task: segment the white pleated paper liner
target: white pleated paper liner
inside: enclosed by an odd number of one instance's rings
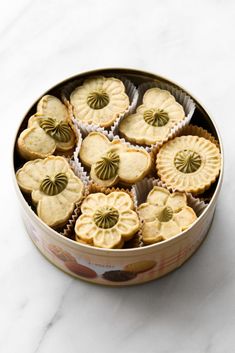
[[[103,127],[98,126],[100,125],[92,124],[85,124],[79,121],[73,116],[71,116],[72,121],[74,126],[76,130],[80,131],[84,139],[89,133],[94,132],[99,132],[103,133],[106,137],[111,138],[113,134],[111,130],[108,130]]]
[[[195,125],[189,124],[182,128],[177,136],[182,136],[189,135],[202,137],[208,140],[216,145],[216,147],[220,149],[219,141],[210,133],[208,131],[201,127]]]
[[[125,92],[129,98],[130,104],[124,113],[119,115],[113,124],[108,128],[101,127],[97,124],[88,124],[78,120],[74,117],[72,104],[70,102],[70,95],[74,89],[82,84],[82,80],[76,80],[71,82],[62,89],[61,94],[62,100],[68,108],[70,117],[74,124],[75,128],[80,130],[84,138],[86,136],[93,131],[98,131],[103,132],[108,137],[110,133],[113,134],[117,131],[117,127],[121,119],[128,115],[133,113],[135,111],[138,99],[139,94],[137,89],[133,83],[125,77],[116,74],[104,75],[102,76],[109,77],[113,77],[118,79],[122,81],[125,87]]]
[[[84,190],[83,195],[80,201],[78,201],[75,205],[74,210],[70,218],[65,225],[60,233],[61,234],[68,238],[72,238],[72,231],[77,218],[80,211],[80,206],[84,199],[88,194],[88,190],[89,180],[85,172],[83,172],[82,168],[80,169],[77,168],[73,159],[69,158],[71,159],[67,159],[68,162],[75,175],[80,178],[84,185]]]
[[[162,187],[170,191],[170,192],[174,192],[177,191],[168,187],[159,179],[150,178],[146,178],[132,186],[132,189],[136,196],[138,206],[141,204],[146,202],[147,196],[154,186],[157,186]],[[195,197],[190,193],[185,193],[187,197],[187,202],[188,206],[192,208],[195,212],[197,216],[201,216],[200,215],[207,206],[207,204],[203,201]]]
[[[74,210],[70,218],[66,224],[63,229],[60,233],[62,235],[73,240],[74,240],[74,229],[76,221],[80,214],[80,207],[82,202],[84,198],[78,203],[76,203]]]
[[[191,97],[187,95],[184,91],[180,90],[169,84],[162,82],[157,82],[147,82],[142,84],[138,86],[139,96],[137,104],[137,107],[142,104],[144,94],[148,89],[156,87],[165,90],[169,91],[175,98],[178,103],[182,105],[185,113],[185,118],[176,125],[172,127],[167,137],[162,141],[157,143],[150,146],[145,146],[146,151],[157,151],[164,143],[173,138],[188,124],[189,124],[195,110],[196,106],[194,102]]]
[[[82,143],[83,138],[82,137],[81,131],[79,129],[75,128],[74,123],[73,125],[73,129],[75,133],[77,142],[76,145],[76,147],[73,153],[73,156],[75,152],[76,153],[78,154],[80,150]]]
[[[76,161],[71,159],[70,158],[69,163],[76,176],[80,178],[87,188],[90,183],[90,179],[87,173],[81,163],[77,160]]]
[[[139,91],[136,87],[131,81],[124,77],[116,74],[112,74],[112,77],[116,78],[120,80],[124,83],[126,93],[128,96],[130,101],[130,105],[129,107],[124,114],[120,115],[119,117],[114,123],[111,127],[111,129],[110,129],[113,135],[115,135],[118,131],[118,126],[121,120],[128,115],[133,114],[136,109],[138,100],[139,98]]]

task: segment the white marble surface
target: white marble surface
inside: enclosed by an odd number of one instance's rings
[[[234,27],[235,1],[158,1],[152,0],[138,1],[78,0],[56,1],[9,0],[0,2],[0,60],[1,112],[0,147],[1,157],[0,188],[1,228],[0,284],[0,353],[98,352],[199,353],[232,353],[235,349],[235,281],[234,194],[235,190],[234,143],[235,129],[233,108],[235,84],[235,40]],[[218,125],[224,141],[226,158],[224,183],[213,224],[207,239],[198,252],[181,269],[162,279],[149,284],[131,288],[115,289],[96,286],[72,279],[48,263],[35,248],[26,234],[20,217],[19,208],[11,180],[11,158],[13,137],[25,111],[38,96],[51,86],[65,78],[85,70],[114,66],[138,68],[155,72],[171,78],[191,91],[209,109]]]

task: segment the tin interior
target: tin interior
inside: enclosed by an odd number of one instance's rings
[[[124,76],[134,83],[137,86],[142,83],[152,81],[169,83],[175,87],[182,90],[192,97],[196,105],[196,108],[190,123],[196,125],[201,126],[212,134],[219,142],[221,147],[221,140],[217,130],[214,123],[211,119],[206,111],[198,101],[186,90],[170,80],[154,74],[142,71],[130,69],[115,68],[113,69],[103,69],[91,71],[74,76],[56,85],[42,94],[31,107],[27,112],[23,118],[22,122],[17,132],[14,147],[13,157],[14,169],[15,173],[26,161],[22,159],[19,154],[16,147],[16,142],[19,135],[27,126],[28,119],[36,112],[37,101],[38,102],[40,98],[46,94],[50,94],[56,96],[60,99],[60,94],[61,90],[64,86],[72,81],[77,80],[84,80],[90,76],[99,75],[103,75],[112,76],[112,74],[116,74]],[[211,186],[207,193],[203,193],[205,197],[209,196],[211,198],[213,197],[218,188],[218,183],[220,183],[222,175],[220,175],[216,182]],[[27,203],[30,201],[30,197],[23,195]]]

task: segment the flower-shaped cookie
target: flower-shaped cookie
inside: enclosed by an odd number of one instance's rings
[[[99,193],[90,194],[83,202],[81,206],[81,215],[76,222],[75,229],[77,240],[81,239],[92,245],[103,248],[121,248],[124,242],[132,238],[139,228],[139,220],[137,214],[133,209],[134,208],[132,199],[127,193],[120,191],[115,191],[107,195]]]
[[[179,191],[192,192],[190,193],[198,194],[203,192],[210,187],[210,186],[216,179],[219,174],[221,159],[219,150],[214,143],[202,137],[188,135],[174,138],[174,139],[164,144],[157,155],[157,160],[156,165],[158,174],[165,183],[170,187]]]
[[[154,186],[148,195],[146,203],[141,204],[138,208],[138,211],[140,218],[143,222],[143,227],[142,231],[143,241],[146,244],[150,244],[169,239],[170,238],[180,233],[191,225],[195,221],[197,217],[193,209],[187,206],[187,199],[185,194],[177,192],[171,194],[169,191],[161,187]]]
[[[82,181],[74,174],[65,158],[57,156],[50,156],[44,159],[39,159],[27,162],[22,168],[17,171],[16,175],[17,181],[23,192],[31,194],[32,200],[35,205],[37,205],[37,214],[46,224],[52,227],[58,227],[64,225],[71,215],[74,209],[75,203],[81,200],[84,188]]]
[[[76,119],[85,123],[93,124],[97,124],[103,127],[108,127],[112,125],[116,119],[128,109],[130,103],[128,95],[125,92],[125,86],[118,78],[98,76],[85,80],[82,86],[77,87],[70,95],[70,99]]]
[[[126,184],[132,184],[142,179],[149,173],[151,166],[151,159],[150,154],[143,149],[137,148],[131,148],[126,144],[118,140],[110,141],[106,136],[98,132],[91,132],[83,141],[80,152],[80,159],[87,167],[91,168],[90,175],[93,180],[98,184],[105,187],[115,185],[120,181]]]
[[[57,151],[65,152],[71,150],[75,143],[75,135],[69,123],[69,119],[66,106],[57,98],[46,94],[39,102],[37,108],[39,111],[28,120],[28,126],[20,135],[17,142],[18,149],[23,158],[30,160],[38,158],[45,158]]]
[[[119,129],[122,135],[128,140],[135,143],[149,145],[164,141],[170,132],[173,126],[185,118],[185,114],[183,108],[168,91],[157,88],[151,88],[145,92],[143,99],[143,104],[138,107],[136,113],[128,116],[123,119],[120,124]]]

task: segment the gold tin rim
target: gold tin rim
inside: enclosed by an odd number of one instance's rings
[[[99,69],[91,70],[74,75],[56,84],[50,88],[37,99],[35,101],[27,111],[20,123],[19,126],[21,126],[27,114],[43,95],[61,85],[65,84],[66,82],[90,75],[95,75],[104,73],[106,74],[116,72],[124,75],[127,74],[148,76],[151,79],[164,81],[182,90],[187,94],[192,97],[198,107],[207,115],[215,130],[219,141],[221,152],[221,169],[216,188],[209,203],[202,213],[192,225],[192,226],[174,237],[159,243],[153,244],[138,248],[120,249],[109,249],[99,248],[76,242],[74,240],[67,238],[55,230],[51,228],[43,222],[29,206],[20,190],[15,177],[14,160],[14,156],[16,141],[19,129],[17,131],[14,140],[12,154],[13,159],[11,167],[13,174],[13,182],[18,196],[24,209],[29,213],[30,217],[46,232],[58,240],[70,247],[76,248],[80,251],[84,251],[90,253],[95,253],[97,257],[99,252],[101,256],[105,255],[112,256],[122,256],[133,255],[138,252],[140,253],[153,252],[157,249],[168,246],[190,231],[206,216],[208,209],[214,205],[221,189],[224,171],[224,151],[221,136],[217,127],[217,125],[211,116],[198,99],[182,86],[172,80],[154,73],[137,69],[127,68],[101,68]]]

